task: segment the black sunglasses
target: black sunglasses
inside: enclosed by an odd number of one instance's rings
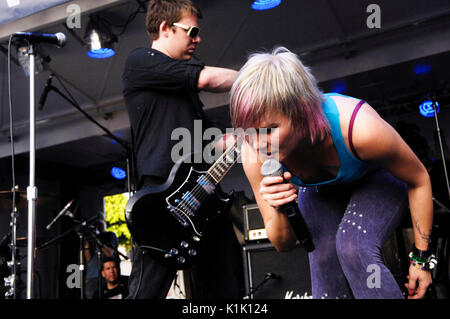
[[[177,26],[187,31],[187,35],[194,39],[195,38],[198,36],[199,36],[200,30],[197,26],[189,26],[182,24],[177,23],[173,23],[174,26]]]

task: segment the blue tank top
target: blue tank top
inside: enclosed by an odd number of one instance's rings
[[[302,182],[297,176],[292,176],[291,180],[295,185],[308,187],[309,186],[329,185],[347,183],[355,180],[363,176],[369,169],[372,165],[368,162],[361,161],[351,154],[346,145],[342,135],[339,118],[339,112],[335,103],[331,96],[347,96],[336,93],[329,93],[324,94],[325,100],[322,104],[322,108],[325,116],[329,122],[331,134],[340,163],[339,171],[335,179],[317,183],[309,184]],[[286,168],[282,163],[284,171],[286,171]]]

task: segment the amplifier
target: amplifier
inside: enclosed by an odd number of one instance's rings
[[[244,237],[245,241],[250,242],[248,241],[267,240],[266,232],[263,220],[258,207],[256,203],[254,204],[248,204],[243,206]]]
[[[309,260],[307,251],[298,245],[293,250],[286,252],[277,252],[271,243],[252,243],[243,247],[243,259],[245,286],[245,292],[248,298],[255,299],[312,299]]]
[[[251,204],[243,205],[243,213],[244,235],[244,240],[248,242],[259,241],[268,241],[268,238],[266,232],[264,223],[258,207],[256,203]],[[296,201],[298,205],[298,200],[296,200]]]

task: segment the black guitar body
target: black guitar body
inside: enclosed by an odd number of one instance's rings
[[[178,269],[186,269],[192,266],[201,253],[205,229],[210,221],[229,209],[233,200],[233,192],[225,194],[203,169],[205,165],[185,163],[182,159],[174,165],[168,178],[165,183],[155,187],[145,187],[134,194],[129,200],[125,209],[125,215],[128,227],[136,243],[151,254],[165,263]]]

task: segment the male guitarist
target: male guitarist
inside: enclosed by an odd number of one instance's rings
[[[235,70],[207,66],[192,56],[200,42],[198,23],[201,13],[191,0],[149,0],[146,25],[152,48],[139,48],[132,51],[126,61],[123,76],[123,93],[131,125],[136,155],[136,165],[138,181],[138,188],[160,185],[166,181],[174,163],[171,154],[172,148],[178,141],[171,140],[171,133],[178,128],[187,128],[194,135],[194,120],[203,120],[203,130],[211,125],[204,114],[198,92],[202,90],[213,92],[224,92],[229,91],[237,75]],[[239,247],[228,215],[224,214],[210,223],[204,240],[207,244],[207,250],[194,268],[194,298],[240,298],[239,276],[241,264]],[[176,271],[153,257],[141,248],[137,247],[129,282],[130,298],[150,299],[165,298]]]

